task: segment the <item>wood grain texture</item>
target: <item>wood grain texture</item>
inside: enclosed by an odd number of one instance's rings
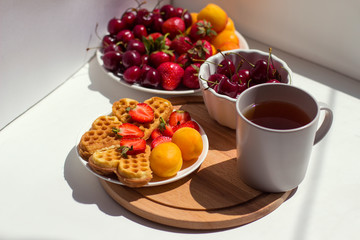
[[[142,217],[158,223],[181,228],[194,229],[218,229],[234,227],[249,223],[263,217],[276,209],[289,197],[292,191],[281,193],[263,193],[248,186],[241,181],[236,170],[236,145],[235,131],[219,125],[209,116],[200,96],[170,98],[171,102],[179,108],[189,111],[193,119],[199,123],[206,132],[209,142],[209,151],[205,160],[198,170],[186,177],[176,182],[160,186],[134,189],[100,180],[107,193],[118,203],[130,211]]]

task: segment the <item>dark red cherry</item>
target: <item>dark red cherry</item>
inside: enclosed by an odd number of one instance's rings
[[[142,55],[146,53],[146,51],[144,43],[138,39],[133,39],[128,42],[126,50],[135,50]]]
[[[181,18],[183,14],[184,10],[183,8],[179,7],[177,8],[175,8],[176,16],[177,17]]]
[[[242,92],[248,88],[247,83],[245,82],[241,82],[239,83],[238,81],[238,87],[237,96],[242,93]]]
[[[209,87],[211,88],[215,88],[215,86],[217,86],[223,79],[228,78],[225,75],[216,73],[211,75],[210,75],[209,79],[207,81]]]
[[[128,68],[125,71],[123,76],[125,81],[132,84],[133,83],[135,83],[139,81],[141,74],[141,70],[139,66],[132,66]]]
[[[150,27],[153,20],[153,16],[152,18],[153,13],[148,11],[147,9],[139,9],[137,12],[136,20],[136,24],[140,24],[145,26],[146,27]]]
[[[141,68],[141,73],[140,82],[142,82],[145,77],[147,73],[150,69],[154,69],[152,67],[147,64],[143,64]]]
[[[162,79],[160,74],[156,69],[152,68],[147,71],[145,76],[141,83],[141,85],[148,87],[157,88],[161,83],[161,79]]]
[[[219,84],[218,88],[218,92],[219,94],[223,94],[228,96],[232,98],[234,98],[237,96],[238,88],[238,84],[234,82],[232,82],[229,78],[225,77],[227,78],[222,79]]]
[[[119,46],[116,44],[113,43],[109,45],[105,48],[104,48],[103,52],[104,54],[108,52],[115,51],[115,52],[119,52],[120,50]]]
[[[116,38],[113,36],[109,35],[105,35],[102,40],[102,47],[105,48],[111,44],[115,44],[116,42]]]
[[[175,7],[171,6],[173,5],[168,4],[163,6],[160,9],[160,13],[163,19],[163,20],[167,20],[168,19],[176,16],[176,11]]]
[[[225,58],[227,59],[222,60],[218,66],[217,65],[216,73],[225,75],[226,76],[229,78],[235,73],[235,66],[233,62],[229,59]]]
[[[143,36],[146,37],[148,36],[148,33],[146,27],[144,25],[138,24],[139,25],[135,25],[132,31],[134,35],[134,37],[140,39],[141,41]]]
[[[164,22],[165,21],[161,18],[160,14],[153,16],[153,21],[151,27],[151,31],[154,32],[162,32],[162,26]]]
[[[280,81],[276,79],[271,79],[266,82],[268,83],[280,83]]]
[[[128,68],[132,66],[140,66],[141,64],[141,55],[135,50],[129,50],[125,52],[124,51],[122,58],[122,62],[125,68]]]
[[[238,72],[238,74],[243,75],[245,77],[246,81],[249,81],[250,77],[250,71],[247,69],[240,69]]]
[[[110,71],[115,71],[119,68],[122,57],[120,52],[112,51],[105,53],[102,57],[104,68],[105,68]]]
[[[184,20],[186,28],[190,27],[192,24],[192,18],[188,10],[184,10],[183,14],[181,18]]]
[[[259,83],[265,83],[268,79],[267,75],[268,75],[267,69],[268,65],[268,62],[265,60],[258,60],[255,64],[254,69],[253,67],[250,71],[250,77],[252,80],[253,81],[258,84]]]
[[[131,40],[134,39],[134,35],[130,30],[126,29],[121,31],[116,35],[116,39],[122,43],[122,44],[126,44],[127,43]]]
[[[142,66],[146,64],[148,64],[149,55],[147,54],[143,54],[141,57],[141,61],[142,63],[141,64]]]
[[[123,20],[117,18],[113,18],[108,22],[107,29],[110,35],[115,35],[122,30],[126,29],[127,25],[126,24]]]
[[[132,29],[135,24],[136,16],[135,12],[129,11],[123,14],[122,18],[121,18],[124,23],[126,24],[128,29]]]

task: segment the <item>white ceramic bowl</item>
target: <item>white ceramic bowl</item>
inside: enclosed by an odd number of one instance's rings
[[[216,64],[218,64],[225,58],[219,53],[207,59],[207,62],[201,65],[199,75],[200,86],[205,104],[210,116],[222,125],[236,130],[236,109],[235,105],[236,99],[228,96],[216,93],[215,90],[209,87],[207,82],[200,78],[208,79],[210,75],[214,74],[216,70]],[[223,54],[230,52],[235,52],[240,54],[250,62],[254,64],[257,60],[262,59],[267,60],[269,56],[269,53],[253,49],[238,49],[236,50],[224,51]],[[279,71],[282,79],[281,83],[289,84],[291,83],[292,71],[284,61],[272,54],[272,57],[275,68]],[[226,56],[233,61],[236,67],[242,59],[237,55],[231,54]],[[242,68],[249,67],[248,63],[244,62]],[[278,83],[269,83],[272,84],[280,84]]]

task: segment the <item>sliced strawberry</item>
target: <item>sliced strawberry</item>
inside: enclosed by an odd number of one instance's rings
[[[128,155],[134,155],[145,152],[146,146],[146,142],[144,139],[138,138],[131,138],[127,139],[121,139],[120,143],[120,147],[119,149],[124,157],[125,157]]]
[[[142,123],[148,123],[153,121],[154,117],[154,112],[153,110],[148,104],[144,103],[138,103],[134,108],[130,109],[128,109],[128,112],[132,119],[137,122]]]
[[[173,130],[171,126],[167,124],[163,118],[161,116],[160,119],[160,124],[158,128],[160,131],[160,132],[162,135],[172,137],[173,133]]]
[[[191,117],[189,112],[182,110],[177,110],[172,112],[169,118],[169,124],[170,126],[174,126],[179,125],[183,123],[191,120]]]
[[[168,136],[160,136],[156,138],[151,142],[151,149],[155,148],[155,147],[161,143],[167,142],[171,142],[172,140],[172,138]]]
[[[185,122],[181,124],[177,125],[173,127],[173,131],[174,133],[179,129],[184,127],[188,127],[193,128],[200,132],[200,128],[199,126],[195,121],[191,120],[186,122]]]
[[[118,134],[121,138],[141,138],[144,136],[144,132],[137,126],[133,124],[129,123],[125,123],[121,125],[120,124],[119,128],[114,128],[113,131],[114,132]]]
[[[151,134],[151,139],[154,139],[160,136],[162,136],[162,133],[161,133],[159,128],[158,128],[154,130],[153,131]]]

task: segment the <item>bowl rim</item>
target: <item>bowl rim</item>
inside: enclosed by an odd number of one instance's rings
[[[201,87],[201,91],[209,91],[214,95],[218,97],[235,103],[237,99],[240,94],[235,98],[232,98],[226,95],[217,93],[214,89],[209,87],[207,82],[201,79],[201,75],[202,69],[203,68],[205,67],[205,63],[201,65],[198,78]],[[284,60],[281,59],[272,53],[271,55],[273,59],[277,61],[285,68],[288,73],[288,83],[281,83],[284,84],[291,84],[292,75],[292,71]],[[221,52],[225,54],[229,52],[238,52],[253,53],[257,53],[264,56],[268,56],[269,53],[261,50],[255,49],[236,49],[232,50],[229,50]],[[217,58],[221,53],[218,53],[208,58],[207,60],[211,62],[213,58]],[[280,84],[278,83],[263,83],[266,84]]]

